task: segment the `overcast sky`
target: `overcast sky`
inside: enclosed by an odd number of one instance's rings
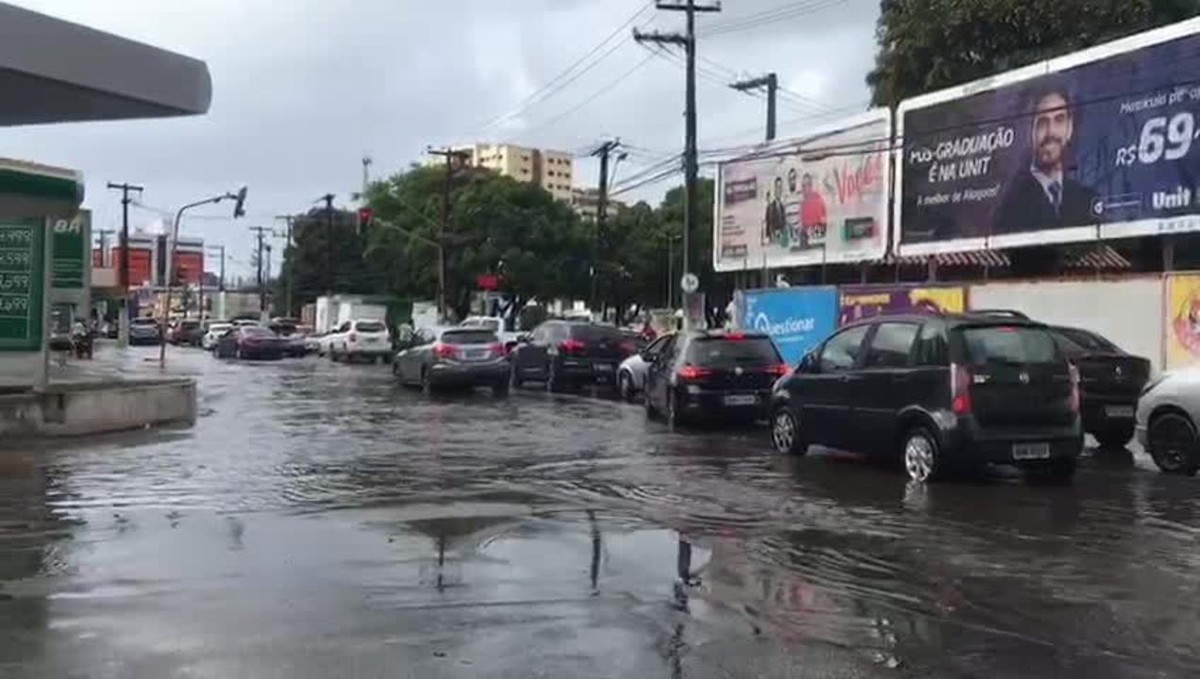
[[[233,222],[226,203],[184,219],[183,231],[228,246],[231,273],[249,272],[250,226],[271,224],[272,216],[306,211],[322,193],[334,192],[345,206],[361,184],[362,156],[371,155],[375,178],[399,170],[421,157],[426,146],[482,141],[510,141],[579,153],[605,137],[619,137],[633,147],[617,179],[682,148],[684,80],[682,62],[633,43],[626,28],[593,55],[607,57],[530,107],[520,105],[625,23],[648,30],[681,30],[683,14],[650,9],[646,0],[176,0],[15,0],[14,4],[207,61],[213,83],[213,102],[208,115],[179,119],[5,128],[2,155],[68,167],[84,172],[95,230],[120,227],[119,195],[104,188],[108,180],[144,184],[143,204],[163,210],[244,184],[249,185],[248,219]],[[725,77],[777,71],[784,91],[779,103],[780,138],[804,134],[805,130],[865,109],[869,94],[863,80],[873,61],[878,0],[726,0],[721,13],[699,15],[699,126],[701,150],[756,142],[764,133],[765,101],[725,88]],[[595,185],[595,161],[577,160],[575,185]],[[657,201],[675,179],[623,196]],[[138,208],[130,215],[133,226],[150,226],[158,214]]]

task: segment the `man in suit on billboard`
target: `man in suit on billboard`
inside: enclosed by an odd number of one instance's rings
[[[1075,179],[1067,176],[1067,150],[1074,133],[1074,116],[1068,91],[1062,85],[1050,84],[1034,91],[1030,100],[1032,110],[1031,139],[1031,161],[1029,166],[1019,169],[1009,181],[993,219],[992,235],[1092,224],[1096,221],[1091,208],[1096,193]]]

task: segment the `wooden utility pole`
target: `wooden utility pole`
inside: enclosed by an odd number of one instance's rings
[[[277,215],[274,219],[284,221],[287,226],[285,237],[285,244],[284,257],[282,261],[286,262],[289,250],[291,250],[292,259],[287,274],[285,299],[286,309],[286,315],[290,318],[293,314],[293,296],[295,261],[295,252],[293,248],[293,227],[294,217],[289,215]]]
[[[776,110],[778,83],[777,74],[772,72],[760,77],[731,83],[730,88],[743,92],[765,88],[767,95],[766,141],[773,141],[776,136]]]
[[[263,269],[264,261],[263,256],[265,233],[271,233],[271,228],[257,226],[248,228],[256,233],[256,246],[255,262],[256,270],[256,283],[258,288],[260,300],[260,315],[266,311],[266,290],[264,284]]]
[[[438,244],[438,284],[437,301],[439,313],[439,322],[445,322],[447,317],[446,294],[446,269],[445,254],[446,234],[449,229],[451,194],[453,173],[455,169],[454,161],[468,159],[471,155],[465,151],[446,148],[442,149],[428,148],[428,154],[436,156],[443,156],[445,160],[445,167],[443,180],[442,213],[437,240]]]
[[[144,187],[127,183],[120,183],[108,182],[107,188],[111,190],[120,190],[122,194],[122,226],[120,236],[121,260],[119,274],[119,285],[122,290],[122,297],[118,322],[118,346],[124,346],[128,344],[129,323],[129,289],[130,285],[129,274],[129,205],[132,200],[129,193],[134,192],[140,194],[144,191]]]
[[[717,12],[721,9],[719,4],[700,6],[693,0],[672,3],[658,2],[655,7],[661,10],[686,12],[685,34],[664,34],[659,32],[643,33],[634,28],[633,36],[636,41],[666,45],[683,46],[686,54],[685,148],[684,153],[685,188],[684,225],[682,237],[683,276],[691,273],[691,235],[698,220],[699,210],[696,182],[698,175],[697,141],[696,82],[696,54],[695,15],[699,12]]]
[[[606,262],[606,258],[611,254],[608,250],[608,241],[606,228],[607,214],[609,167],[609,159],[611,154],[620,147],[620,140],[610,140],[599,145],[590,155],[600,157],[600,171],[596,221],[593,247],[591,308],[594,313],[599,302],[598,295],[598,282]],[[601,314],[605,311],[601,308]]]
[[[324,201],[326,205],[326,232],[325,255],[325,293],[328,297],[332,293],[333,280],[331,252],[333,248],[333,217],[334,211],[333,204],[334,194],[330,193],[323,196],[320,200]]]

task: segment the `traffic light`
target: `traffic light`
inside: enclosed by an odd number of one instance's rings
[[[235,203],[233,215],[236,219],[245,215],[244,204],[247,193],[247,187],[243,184],[234,196],[236,202]]]
[[[359,234],[363,233],[370,227],[373,216],[373,210],[369,207],[362,207],[357,210],[357,229]]]

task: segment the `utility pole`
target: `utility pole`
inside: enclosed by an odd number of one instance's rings
[[[132,200],[129,193],[134,192],[140,194],[144,191],[144,187],[127,183],[121,183],[107,182],[107,188],[111,190],[120,190],[122,194],[122,226],[120,236],[121,260],[119,272],[119,285],[122,290],[122,298],[118,323],[118,346],[124,347],[128,345],[129,331],[129,289],[130,285],[129,274],[129,205]]]
[[[326,296],[331,295],[333,286],[332,263],[331,252],[333,248],[333,217],[334,211],[333,204],[334,194],[329,193],[320,198],[326,203],[326,233],[325,256],[325,292]]]
[[[643,33],[634,28],[633,37],[638,42],[646,42],[664,45],[683,45],[686,55],[685,148],[684,152],[685,190],[684,225],[682,237],[683,275],[691,274],[690,247],[691,235],[699,216],[697,189],[696,185],[698,173],[697,150],[696,73],[696,54],[695,17],[697,12],[719,12],[721,8],[719,4],[699,6],[694,0],[684,0],[676,3],[657,2],[655,7],[661,10],[686,12],[686,29],[684,34]]]
[[[287,254],[291,249],[293,258],[287,274],[285,299],[286,309],[286,315],[291,317],[293,312],[293,294],[295,262],[294,260],[295,254],[292,241],[293,237],[293,225],[294,217],[290,215],[277,215],[274,219],[284,221],[287,225],[284,255],[284,261],[287,262]]]
[[[221,292],[225,290],[225,245],[212,245],[207,247],[207,248],[220,251],[220,260],[219,279],[218,288]]]
[[[101,229],[94,232],[98,239],[100,252],[101,253],[100,268],[106,268],[110,261],[108,245],[108,236],[118,232],[112,229]]]
[[[760,77],[740,81],[730,84],[730,88],[743,92],[765,88],[767,93],[767,107],[766,138],[768,142],[774,140],[776,136],[776,108],[778,84],[777,74],[773,72]]]
[[[445,253],[446,235],[449,225],[452,178],[454,168],[454,160],[461,160],[469,158],[469,154],[461,150],[428,148],[429,155],[441,156],[445,157],[445,168],[443,181],[442,214],[437,241],[439,245],[438,250],[438,299],[439,321],[444,322],[447,316],[446,297],[446,270]]]
[[[592,291],[591,308],[594,313],[599,303],[598,294],[598,282],[602,269],[601,263],[609,254],[606,228],[607,214],[609,167],[609,161],[610,155],[621,146],[619,139],[604,142],[592,151],[590,155],[600,157],[600,170],[596,225],[593,248],[592,276],[591,285]],[[602,316],[604,310],[600,308]]]
[[[362,190],[360,195],[360,199],[365,206],[367,198],[366,196],[369,186],[369,167],[373,164],[373,160],[370,156],[364,155],[362,159]]]
[[[264,262],[263,255],[265,234],[271,231],[266,227],[257,226],[248,228],[256,234],[256,247],[254,261],[256,268],[256,281],[259,293],[260,301],[260,315],[266,311],[266,292],[264,284],[263,271],[263,266]]]

